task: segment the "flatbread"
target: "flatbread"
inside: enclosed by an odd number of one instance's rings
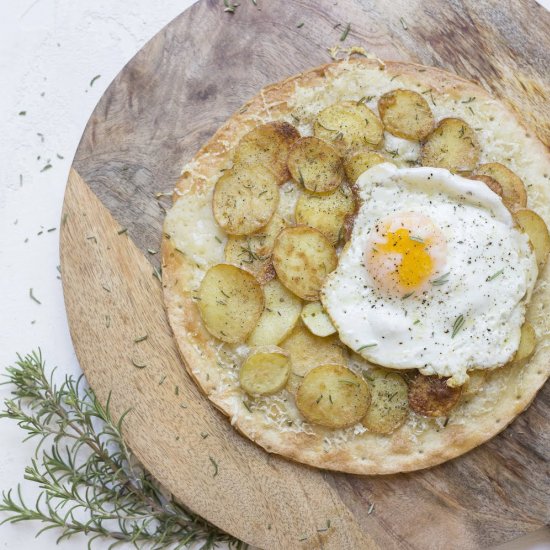
[[[303,136],[312,134],[312,121],[321,109],[338,101],[362,99],[377,113],[376,103],[381,94],[396,88],[406,88],[425,94],[437,121],[449,116],[462,118],[476,131],[481,147],[480,163],[503,162],[522,178],[528,190],[528,207],[536,211],[550,226],[550,157],[546,148],[517,118],[511,110],[476,84],[438,69],[405,63],[351,59],[319,67],[264,88],[227,121],[184,168],[174,193],[174,205],[165,222],[162,251],[164,296],[169,319],[187,370],[214,405],[227,415],[235,428],[268,451],[317,467],[359,474],[388,474],[430,467],[460,455],[488,440],[503,429],[528,406],[550,374],[550,347],[548,343],[549,267],[541,272],[526,317],[536,331],[538,343],[534,354],[527,364],[513,364],[488,372],[476,372],[464,390],[459,403],[446,418],[426,418],[411,412],[403,425],[388,436],[371,433],[360,424],[345,429],[331,430],[310,424],[301,419],[295,406],[291,383],[277,395],[252,399],[241,390],[238,381],[239,367],[249,350],[246,344],[235,345],[225,344],[212,337],[203,326],[196,301],[196,293],[204,273],[210,266],[223,262],[226,237],[213,220],[211,208],[212,189],[221,174],[232,166],[232,151],[245,133],[261,123],[282,120],[295,125]],[[282,184],[278,212],[291,223],[297,194],[295,184]],[[385,151],[399,150],[394,163],[405,162],[419,152],[406,143],[386,134]],[[331,342],[352,369],[361,358]]]

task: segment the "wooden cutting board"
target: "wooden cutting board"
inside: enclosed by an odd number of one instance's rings
[[[441,67],[477,81],[518,108],[545,142],[550,143],[549,71],[550,15],[532,0],[472,0],[451,2],[408,0],[256,0],[243,0],[233,15],[224,11],[223,0],[201,0],[154,37],[119,74],[100,101],[87,126],[75,157],[66,192],[61,237],[63,284],[72,337],[80,363],[90,383],[102,401],[110,394],[114,415],[132,409],[126,420],[126,440],[144,465],[185,505],[235,536],[261,548],[483,549],[535,530],[550,521],[549,431],[550,385],[546,385],[531,407],[497,438],[462,457],[427,471],[382,477],[363,477],[322,472],[270,455],[238,435],[198,391],[182,367],[163,309],[160,283],[153,274],[159,266],[159,246],[163,217],[170,200],[156,193],[171,191],[182,166],[229,116],[264,85],[330,60],[327,47],[359,45],[383,59],[410,60]],[[339,40],[348,22],[351,26],[345,42]]]

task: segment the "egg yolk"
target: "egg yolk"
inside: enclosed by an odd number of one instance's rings
[[[387,241],[374,250],[374,254],[396,253],[401,255],[401,261],[396,267],[396,271],[400,284],[407,289],[411,288],[415,288],[425,281],[433,272],[433,261],[426,248],[429,242],[421,240],[411,235],[408,229],[401,228],[394,232],[388,232],[386,235]]]
[[[368,242],[366,253],[366,267],[377,287],[393,295],[401,295],[423,290],[429,286],[429,280],[444,268],[446,256],[446,239],[437,226],[427,217],[416,213],[401,213],[380,221]]]

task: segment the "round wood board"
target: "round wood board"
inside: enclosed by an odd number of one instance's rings
[[[72,337],[81,366],[100,400],[112,392],[111,403],[115,416],[132,409],[126,420],[126,440],[143,464],[186,506],[242,540],[263,548],[461,548],[485,548],[537,529],[550,521],[549,440],[550,385],[546,385],[530,408],[498,437],[462,457],[426,471],[381,477],[365,477],[322,472],[270,455],[240,436],[199,392],[184,370],[165,317],[157,271],[162,220],[170,199],[155,194],[172,190],[181,168],[227,117],[264,85],[330,60],[327,47],[359,45],[383,59],[411,60],[447,69],[476,81],[516,106],[545,142],[550,143],[549,74],[547,68],[550,45],[550,15],[533,1],[467,0],[460,2],[385,0],[299,0],[242,2],[234,14],[225,13],[222,0],[201,0],[167,26],[138,53],[111,84],[90,119],[77,152],[66,191],[61,239],[63,284]],[[344,43],[339,40],[348,21],[352,25]]]

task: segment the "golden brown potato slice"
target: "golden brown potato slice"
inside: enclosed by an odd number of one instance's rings
[[[521,329],[521,336],[519,346],[517,351],[514,357],[513,362],[520,362],[529,359],[533,353],[535,349],[536,345],[536,334],[531,324],[525,321]]]
[[[286,287],[304,300],[314,301],[319,299],[319,291],[327,275],[337,267],[337,256],[334,248],[328,239],[318,230],[304,226],[297,226],[284,229],[276,239],[273,251],[273,264],[278,277]]]
[[[461,172],[474,170],[478,162],[480,150],[474,130],[463,120],[455,118],[444,118],[438,125],[427,137],[422,145],[421,160],[423,166],[439,167],[446,168],[453,172]]]
[[[276,346],[264,346],[253,350],[242,365],[239,374],[239,378],[240,384],[244,391],[251,395],[271,395],[278,392],[284,388],[288,380],[290,372],[290,363],[288,353]]]
[[[340,365],[327,364],[312,369],[304,378],[298,390],[296,397],[296,404],[301,414],[310,422],[334,429],[348,427],[360,421],[366,413],[371,399],[369,388],[365,381],[347,368]]]
[[[278,183],[282,184],[289,179],[287,164],[288,156],[291,145],[300,137],[298,130],[288,122],[277,121],[260,125],[248,132],[239,142],[235,151],[233,159],[234,165],[259,167],[272,173]]]
[[[259,167],[249,166],[244,168],[228,170],[218,180],[215,187],[213,197],[213,214],[217,222],[224,231],[231,235],[246,235],[256,232],[269,222],[277,208],[279,200],[279,191],[277,183],[271,173]]]
[[[288,290],[276,279],[269,281],[263,288],[265,297],[265,305],[264,310],[255,328],[250,335],[248,339],[248,344],[252,346],[268,345],[269,344],[277,345],[292,331],[300,315],[302,305],[301,300]]]
[[[503,201],[507,207],[513,210],[527,206],[527,194],[522,180],[512,171],[502,164],[496,162],[480,165],[476,170],[476,174],[491,177],[499,183],[502,189],[502,193]]]
[[[448,413],[457,403],[460,397],[462,389],[461,387],[451,387],[447,385],[447,379],[436,376],[425,376],[420,374],[410,382],[408,393],[409,406],[412,410],[421,415],[432,417],[442,416]]]
[[[361,421],[364,426],[371,432],[382,434],[388,434],[392,432],[404,423],[409,411],[408,400],[408,385],[400,374],[379,370],[370,372],[368,378],[372,398],[370,406],[365,416]]]
[[[380,154],[376,152],[368,150],[363,150],[345,158],[344,165],[346,176],[350,184],[355,184],[360,175],[371,167],[384,162],[390,162]]]
[[[314,367],[329,363],[334,364],[345,364],[344,350],[340,344],[337,336],[321,337],[312,334],[300,321],[287,338],[280,344],[282,348],[290,353],[292,372],[299,377],[303,377]]]
[[[423,140],[433,129],[435,124],[433,115],[427,102],[422,95],[410,90],[402,89],[396,89],[385,94],[378,100],[378,107],[381,118],[385,128],[389,133],[402,138],[410,140]]]
[[[503,190],[502,186],[493,178],[489,176],[485,175],[470,175],[468,179],[476,180],[482,182],[490,189],[496,194],[500,196],[503,200],[503,201],[506,206],[506,202],[504,201]]]
[[[301,318],[306,327],[314,334],[321,337],[325,337],[335,333],[336,329],[332,323],[331,319],[325,311],[321,303],[322,302],[310,302],[304,306],[301,312]]]
[[[227,263],[231,263],[254,274],[260,283],[264,284],[275,277],[275,272],[271,260],[271,256],[275,240],[280,231],[286,227],[287,223],[279,214],[275,213],[267,225],[259,231],[250,235],[244,236],[229,236],[225,248],[225,259]]]
[[[229,264],[218,264],[209,269],[201,282],[198,294],[198,305],[201,316],[207,330],[215,337],[225,342],[234,343],[244,341],[257,324],[264,308],[264,294],[260,285],[253,275],[244,270]]]
[[[543,267],[550,251],[550,237],[547,226],[542,218],[532,210],[526,209],[519,209],[514,214],[515,220],[521,228],[528,236],[534,249],[539,270]]]
[[[303,137],[294,143],[290,151],[288,161],[288,167],[293,180],[303,185],[307,190],[317,193],[326,193],[335,190],[343,181],[344,173],[342,159],[335,148],[328,143],[316,137]]]
[[[314,125],[314,135],[332,143],[341,151],[348,149],[356,149],[371,145],[375,147],[379,146],[383,139],[383,125],[375,113],[362,103],[352,102],[340,102],[332,105],[322,110],[318,115]]]
[[[355,211],[355,199],[350,189],[346,186],[342,186],[336,191],[328,195],[319,196],[305,193],[301,195],[296,204],[295,213],[296,222],[319,230],[333,245],[337,245],[343,235],[343,227],[346,217]]]

